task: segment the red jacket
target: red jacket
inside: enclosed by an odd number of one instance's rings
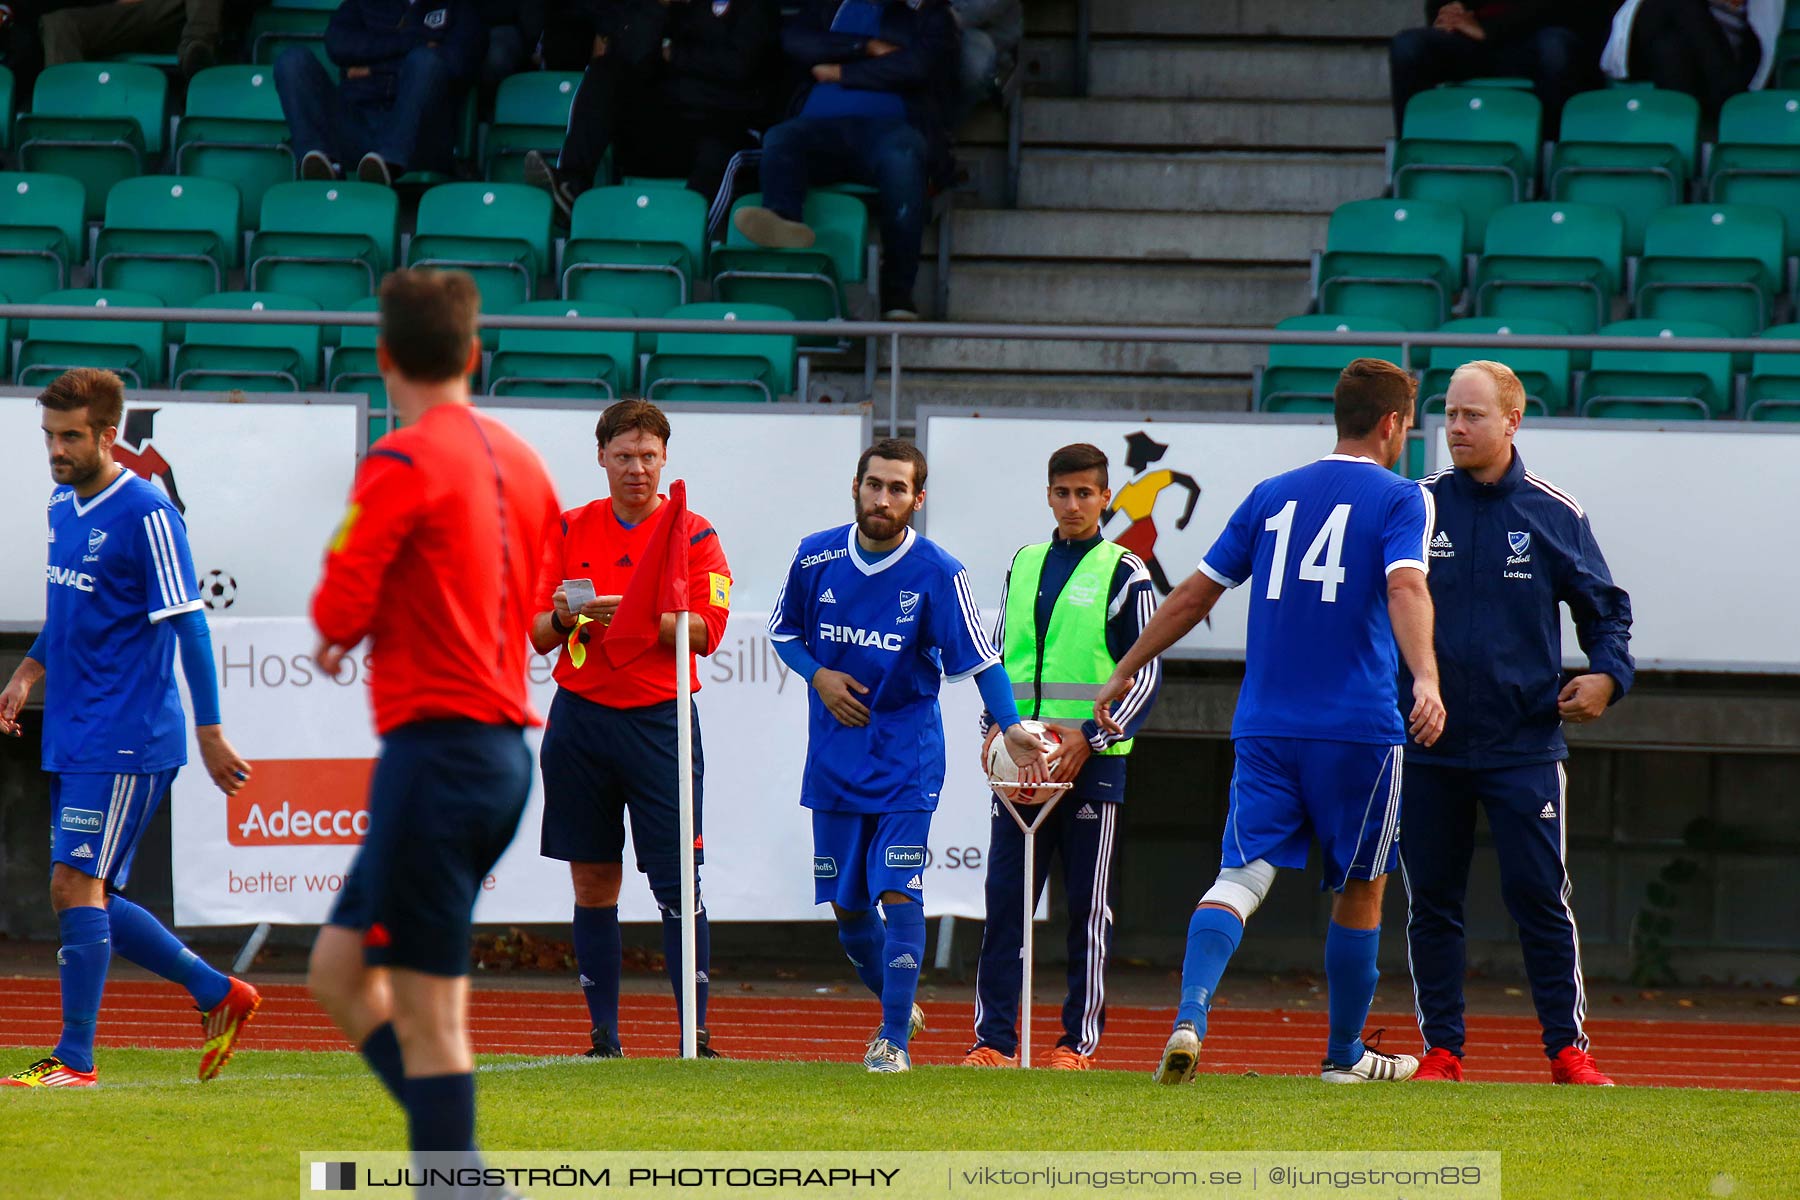
[[[540,548],[559,520],[559,506],[547,472],[534,450],[504,425],[468,405],[446,404],[430,409],[416,424],[382,438],[360,466],[344,521],[329,547],[312,607],[313,620],[325,639],[348,648],[368,637],[372,642],[371,691],[376,728],[381,734],[413,721],[462,717],[490,724],[538,724],[527,697],[526,672],[534,577]]]

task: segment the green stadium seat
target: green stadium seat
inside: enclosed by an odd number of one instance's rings
[[[83,261],[85,254],[84,198],[81,181],[67,177],[35,173],[0,172],[0,290],[17,302],[29,302],[42,295],[68,286],[72,267]]]
[[[550,263],[552,200],[547,192],[522,184],[459,182],[434,185],[421,196],[415,233],[408,248],[408,266],[465,270],[473,276],[482,294],[482,307],[488,312],[507,312],[534,298],[537,278],[545,273]],[[491,335],[483,340],[492,345]]]
[[[1579,407],[1581,416],[1669,420],[1709,419],[1727,416],[1733,400],[1732,356],[1726,352],[1595,350],[1580,386]],[[1676,322],[1636,319],[1612,323],[1597,331],[1603,336],[1652,338],[1673,337],[1727,338],[1729,332],[1717,325],[1697,321]]]
[[[296,163],[288,141],[289,131],[276,89],[272,69],[262,66],[229,65],[209,68],[196,74],[189,83],[184,114],[174,132],[174,171],[181,175],[200,175],[232,182],[241,193],[240,224],[244,229],[256,229],[264,195],[271,186],[295,179]]]
[[[13,140],[13,128],[16,110],[15,76],[9,68],[0,64],[0,150],[11,150]]]
[[[303,46],[317,57],[334,79],[338,77],[338,68],[325,51],[325,36],[335,3],[328,6],[300,7],[284,4],[256,8],[251,18],[248,35],[252,63],[265,66],[272,65],[280,54],[291,46]]]
[[[1623,220],[1617,209],[1576,202],[1530,202],[1502,209],[1490,220],[1484,252],[1476,269],[1474,307],[1477,315],[1509,318],[1526,317],[1553,320],[1575,334],[1589,334],[1608,321],[1624,275]]]
[[[179,390],[267,392],[293,392],[314,390],[318,384],[322,326],[310,325],[226,324],[195,321],[187,323],[182,343],[176,352],[172,370],[174,387]],[[228,292],[199,298],[195,307],[242,310],[318,310],[318,305],[309,298],[272,293]]]
[[[1785,9],[1782,29],[1777,39],[1775,54],[1775,63],[1767,83],[1768,87],[1785,88],[1800,86],[1800,4],[1789,3]]]
[[[1723,108],[1718,141],[1708,162],[1707,195],[1713,203],[1768,205],[1782,213],[1786,237],[1785,250],[1789,257],[1800,253],[1800,90],[1747,92],[1729,98]]]
[[[706,261],[705,229],[708,204],[704,198],[685,188],[622,186],[592,188],[578,197],[572,214],[570,235],[564,247],[560,290],[566,299],[596,301],[623,306],[641,317],[658,317],[689,300],[693,280]]]
[[[376,352],[378,329],[375,325],[345,325],[337,327],[327,338],[337,343],[327,362],[326,385],[331,393],[351,393],[365,395],[369,406],[368,440],[371,444],[394,427],[384,382],[380,374]],[[379,312],[379,298],[372,296],[344,306],[348,312]]]
[[[17,117],[18,161],[22,170],[67,175],[82,181],[86,201],[85,220],[94,221],[103,218],[105,201],[114,183],[142,174],[146,167],[161,160],[168,109],[168,77],[155,67],[123,63],[66,63],[46,68],[36,80],[31,110]]]
[[[848,314],[841,287],[864,282],[869,236],[869,210],[860,198],[842,193],[815,190],[808,193],[803,212],[805,222],[815,231],[815,246],[805,250],[768,249],[755,246],[729,221],[726,245],[713,248],[709,262],[714,299],[727,302],[768,304],[788,310],[798,319],[813,321],[843,320]],[[839,348],[847,344],[845,338],[815,337],[802,340],[802,346]],[[755,192],[740,198],[732,208],[761,205],[763,196]]]
[[[326,310],[343,310],[376,292],[380,278],[395,266],[400,204],[393,189],[360,182],[299,181],[274,185],[264,195],[259,229],[250,242],[247,282],[251,290],[266,290],[309,297]]]
[[[1318,306],[1321,313],[1380,317],[1396,321],[1408,329],[1434,329],[1445,320],[1463,285],[1463,214],[1454,206],[1430,200],[1369,199],[1339,205],[1329,220],[1326,249],[1318,268]]]
[[[1398,364],[1402,356],[1397,336],[1391,340],[1383,338],[1355,345],[1295,344],[1271,344],[1267,365],[1256,382],[1257,406],[1260,411],[1287,413],[1330,413],[1333,409],[1333,394],[1339,374],[1351,360],[1361,357],[1381,358]],[[1277,331],[1333,331],[1399,335],[1405,331],[1397,322],[1376,317],[1309,314],[1286,318],[1276,325]]]
[[[1464,213],[1465,251],[1480,250],[1488,221],[1494,210],[1527,199],[1535,180],[1542,116],[1541,105],[1534,93],[1507,88],[1444,87],[1418,93],[1407,103],[1402,136],[1395,148],[1392,180],[1395,197],[1408,200],[1429,199],[1457,205]]]
[[[1636,278],[1636,310],[1638,316],[1660,320],[1704,320],[1726,327],[1733,336],[1752,337],[1769,324],[1785,272],[1784,233],[1781,213],[1764,205],[1679,205],[1660,211],[1652,218]]]
[[[96,286],[102,287],[152,292],[170,306],[183,306],[201,296],[224,290],[229,271],[239,263],[239,196],[232,184],[200,177],[151,175],[120,181],[106,200],[106,225],[101,229],[94,249]]]
[[[771,401],[795,391],[797,344],[793,335],[761,333],[664,333],[657,335],[656,350],[646,365],[642,390],[646,399],[661,401]],[[791,320],[791,313],[771,306],[699,303],[682,306],[665,314],[669,319],[766,321]]]
[[[1569,381],[1573,364],[1571,351],[1560,349],[1433,346],[1420,388],[1421,412],[1442,412],[1451,376],[1457,367],[1476,358],[1499,361],[1512,369],[1526,389],[1526,411],[1547,415],[1564,415],[1569,405]],[[1568,330],[1552,321],[1528,318],[1473,317],[1448,321],[1438,332],[1520,336],[1567,336]]]
[[[1550,199],[1604,204],[1618,209],[1625,219],[1625,253],[1640,254],[1651,213],[1685,199],[1687,179],[1693,177],[1699,137],[1699,103],[1690,95],[1669,90],[1635,88],[1588,91],[1574,96],[1565,107],[1561,128],[1562,141],[1555,146],[1550,167]]]
[[[1750,420],[1800,421],[1800,354],[1760,352],[1752,355],[1746,390],[1746,417]],[[1800,324],[1785,324],[1771,327],[1763,332],[1762,338],[1800,341]]]
[[[39,318],[28,321],[16,364],[16,382],[21,386],[42,386],[70,368],[81,366],[101,368],[116,372],[134,388],[155,387],[163,383],[165,327],[162,321],[116,321],[84,319],[74,314],[69,318]],[[161,308],[162,302],[156,295],[140,292],[83,288],[61,290],[38,298],[37,304],[65,305],[74,309],[105,307]]]
[[[497,182],[522,182],[524,156],[529,150],[539,150],[553,161],[559,153],[567,127],[572,100],[583,76],[578,72],[524,71],[502,80],[496,93],[494,118],[483,140],[481,157],[484,177]]]
[[[498,347],[490,359],[487,391],[492,395],[611,400],[630,391],[636,374],[638,346],[636,333],[543,329],[503,329],[498,333]],[[620,306],[558,299],[531,302],[518,307],[511,315],[631,319],[633,312]]]

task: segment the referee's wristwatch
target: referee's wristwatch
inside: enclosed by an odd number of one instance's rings
[[[550,613],[553,628],[558,634],[566,636],[580,626],[578,621],[566,626],[561,622],[560,616],[553,608]]]

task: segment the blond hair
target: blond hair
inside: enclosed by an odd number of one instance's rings
[[[1498,361],[1477,359],[1466,363],[1456,369],[1451,378],[1451,384],[1466,374],[1478,374],[1487,377],[1493,385],[1494,395],[1503,412],[1523,413],[1526,396],[1524,386],[1512,369]]]

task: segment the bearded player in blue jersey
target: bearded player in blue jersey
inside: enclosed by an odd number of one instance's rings
[[[208,966],[144,909],[121,896],[139,841],[186,755],[185,720],[172,671],[178,647],[192,698],[197,738],[209,778],[229,796],[247,782],[250,769],[223,737],[211,643],[182,517],[160,490],[114,461],[111,453],[123,410],[123,384],[110,372],[85,368],[65,372],[38,398],[55,487],[50,498],[46,617],[42,632],[0,696],[0,732],[20,736],[19,715],[35,683],[45,682],[42,766],[52,777],[52,901],[59,923],[63,1031],[51,1055],[0,1081],[0,1087],[87,1087],[97,1083],[94,1055],[96,1021],[111,955],[117,954],[187,989],[201,1013],[205,1037],[198,1078],[211,1080],[229,1059],[239,1033],[261,1003],[255,989]]]
[[[938,695],[941,680],[974,679],[1025,782],[1049,778],[1043,743],[1020,724],[1011,683],[982,624],[965,568],[910,527],[925,498],[926,460],[912,443],[887,438],[862,452],[853,486],[856,521],[803,539],[775,605],[769,632],[782,660],[809,682],[809,738],[801,803],[813,811],[815,903],[832,903],[841,943],[863,982],[881,1002],[882,1022],[863,1060],[871,1073],[909,1071],[909,1043],[925,1024],[915,999],[925,944],[923,881],[931,816],[939,801],[946,767]]]
[[[1373,1000],[1383,886],[1396,858],[1405,736],[1429,747],[1446,723],[1433,647],[1433,610],[1427,583],[1427,542],[1433,527],[1429,492],[1393,473],[1412,423],[1416,384],[1410,374],[1383,360],[1356,359],[1343,371],[1334,391],[1337,448],[1323,459],[1259,483],[1239,506],[1193,576],[1172,592],[1102,690],[1095,714],[1104,728],[1117,729],[1109,705],[1128,693],[1134,675],[1198,624],[1228,589],[1250,582],[1246,670],[1231,729],[1236,759],[1218,878],[1190,919],[1177,1020],[1154,1077],[1173,1085],[1192,1079],[1217,986],[1249,918],[1266,896],[1277,868],[1304,869],[1313,839],[1322,845],[1323,887],[1334,893],[1325,951],[1330,1031],[1320,1077],[1333,1084],[1405,1080],[1418,1069],[1418,1060],[1365,1046],[1360,1036]],[[1398,706],[1396,647],[1413,675],[1412,700],[1404,727]]]

